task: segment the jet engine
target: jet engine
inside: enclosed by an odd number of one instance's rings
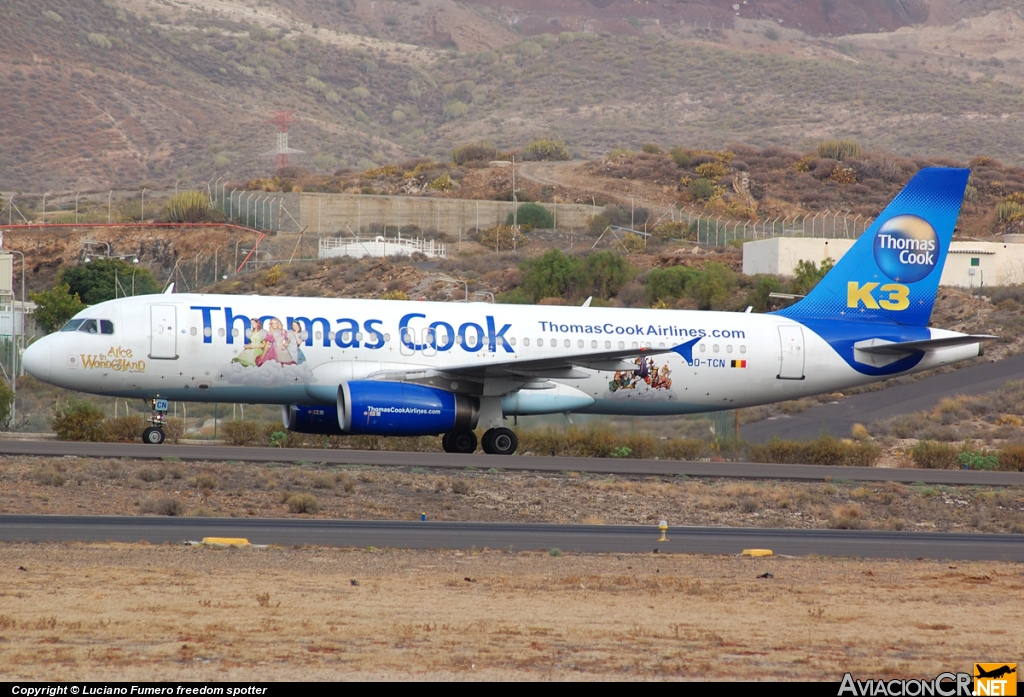
[[[345,433],[360,435],[405,436],[436,435],[454,431],[471,430],[476,427],[479,416],[479,403],[476,398],[431,387],[409,383],[378,381],[349,381],[339,387],[337,409],[341,426]]]
[[[476,427],[479,416],[479,403],[476,398],[418,384],[380,381],[352,381],[340,384],[337,394],[337,406],[303,405],[282,406],[282,420],[285,427],[292,432],[326,435],[362,435],[407,436],[434,435],[456,431],[471,430]]]

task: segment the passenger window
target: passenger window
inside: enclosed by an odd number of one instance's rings
[[[384,340],[386,343],[391,341],[390,333],[385,333],[384,336]]]
[[[591,345],[592,349],[597,349],[598,347],[598,341],[596,340],[592,340]]]
[[[565,339],[564,342],[564,346],[565,348],[569,348],[571,346],[571,342],[569,339]]]
[[[623,349],[625,348],[625,344],[623,341],[619,341],[621,342],[618,342],[618,347],[619,349]]]
[[[212,328],[210,327],[204,327],[203,333],[204,337],[211,337],[212,335]]]
[[[190,328],[190,335],[194,337],[195,336],[197,336],[198,332],[196,326],[195,328],[194,326]]]
[[[509,344],[514,347],[515,345],[516,347],[516,340],[514,337],[510,337],[508,340]]]
[[[746,349],[745,345],[741,345],[739,349],[739,350],[741,354],[745,354],[746,353]]]
[[[316,341],[320,341],[322,338],[322,332],[320,331],[316,331],[315,333],[315,337]]]
[[[225,337],[225,333],[226,333],[224,328],[218,328],[218,337],[222,338]]]
[[[544,342],[543,338],[539,338],[537,341],[537,345],[538,347],[542,347],[544,346]]]
[[[700,351],[701,353],[705,353],[707,349],[705,345],[701,343],[700,347]]]
[[[100,320],[100,326],[102,334],[110,335],[114,334],[114,326],[112,321],[108,320]]]
[[[611,342],[606,340],[605,343],[605,348],[610,350],[612,345]]]
[[[329,332],[328,335],[328,340],[330,341],[334,341],[336,334],[335,332]]]
[[[78,331],[94,334],[98,333],[98,329],[96,320],[84,320],[78,329]]]
[[[530,345],[530,339],[528,338],[524,338],[523,343],[524,347],[529,347]]]
[[[356,335],[356,341],[361,342],[363,341],[363,335],[361,332],[357,332]]]
[[[728,353],[732,353],[733,349],[732,345],[727,345],[726,348],[726,352]]]
[[[718,353],[719,351],[719,345],[715,344],[712,348],[713,348],[713,352]]]
[[[239,336],[239,330],[236,328],[232,328],[231,333],[233,338],[238,338]]]
[[[582,349],[583,347],[584,349],[584,342],[581,338],[578,342],[578,348]]]

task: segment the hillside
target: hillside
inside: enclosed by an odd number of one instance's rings
[[[528,0],[464,5],[446,0],[312,2],[308,0],[273,0],[254,7],[236,0],[189,0],[161,5],[134,0],[46,0],[8,5],[0,28],[0,94],[5,122],[0,132],[0,190],[86,190],[263,175],[273,169],[274,127],[265,123],[274,109],[296,109],[299,122],[291,127],[291,146],[305,151],[298,164],[319,172],[374,166],[420,155],[443,159],[459,143],[488,139],[501,148],[520,147],[540,136],[565,139],[575,155],[590,157],[646,142],[708,148],[739,142],[803,150],[830,136],[855,137],[864,145],[910,156],[967,159],[983,153],[1013,164],[1023,162],[1024,42],[1019,41],[1021,2],[921,2],[805,3],[788,0],[742,4],[710,0],[672,5]]]

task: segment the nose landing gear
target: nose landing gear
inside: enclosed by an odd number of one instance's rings
[[[162,444],[165,439],[163,428],[166,417],[169,407],[168,400],[159,398],[147,401],[151,408],[151,415],[146,419],[151,425],[144,430],[142,435],[142,439],[144,443],[156,445]]]

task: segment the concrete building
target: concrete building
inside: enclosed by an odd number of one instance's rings
[[[1024,236],[1008,234],[1003,241],[989,242],[954,240],[950,246],[939,285],[969,288],[983,286],[1024,284]],[[748,242],[743,245],[743,273],[748,275],[765,274],[792,276],[798,261],[805,260],[820,264],[826,257],[838,261],[857,240],[792,238],[778,237]]]

